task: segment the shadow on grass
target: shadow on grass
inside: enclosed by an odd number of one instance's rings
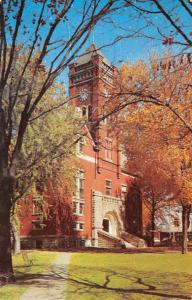
[[[141,297],[140,299],[146,295],[155,297],[161,297],[164,299],[192,299],[187,293],[181,294],[181,289],[179,285],[186,284],[190,287],[191,280],[191,276],[182,272],[182,283],[177,284],[178,274],[176,273],[171,273],[171,280],[169,279],[170,274],[162,273],[158,274],[158,277],[155,273],[149,272],[140,272],[129,269],[130,275],[104,268],[98,268],[92,269],[84,267],[73,266],[73,270],[68,275],[63,267],[57,266],[53,266],[49,273],[45,274],[33,274],[17,272],[17,285],[34,285],[41,288],[51,287],[56,288],[55,283],[67,282],[72,289],[68,289],[69,294],[76,296],[85,294],[90,296],[92,294],[96,295],[100,292],[104,293],[108,292],[112,295],[120,296],[121,295],[124,300],[127,296],[136,295]],[[97,278],[93,278],[96,274]],[[168,282],[165,281],[167,277]],[[122,285],[122,280],[123,282],[123,288]]]

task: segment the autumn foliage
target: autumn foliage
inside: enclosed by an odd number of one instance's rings
[[[182,205],[184,211],[188,206],[188,214],[191,208],[191,177],[192,173],[191,162],[191,148],[192,130],[191,93],[192,79],[191,57],[187,55],[176,57],[166,53],[161,60],[152,54],[151,59],[151,63],[148,65],[141,61],[134,64],[124,64],[120,71],[119,83],[117,81],[117,86],[120,97],[119,102],[124,103],[125,108],[114,117],[114,123],[119,124],[118,131],[128,159],[127,164],[128,170],[138,178],[144,202],[148,210],[151,217],[150,226],[153,233],[155,229],[154,219],[161,207],[168,205]],[[183,223],[186,239],[187,228],[184,220]],[[183,215],[183,220],[186,219]]]

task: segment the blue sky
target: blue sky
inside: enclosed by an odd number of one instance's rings
[[[115,65],[119,67],[123,62],[133,62],[140,59],[147,60],[151,52],[155,52],[160,55],[164,51],[170,49],[178,52],[181,48],[181,46],[163,46],[162,41],[157,40],[158,34],[155,26],[154,27],[146,27],[145,28],[146,24],[144,20],[126,10],[119,12],[121,13],[116,13],[111,17],[114,23],[114,25],[110,23],[102,21],[98,23],[83,49],[82,48],[81,53],[87,48],[88,48],[91,43],[95,43],[97,47],[102,47],[107,44],[109,44],[118,36],[123,36],[128,34],[128,30],[137,30],[142,27],[145,27],[144,32],[148,35],[156,37],[156,39],[150,39],[142,37],[138,38],[135,37],[122,39],[118,42],[110,46],[104,47],[102,50],[103,54]],[[166,6],[173,18],[177,18],[179,15],[179,25],[187,24],[186,31],[188,34],[192,29],[192,24],[190,16],[179,7],[174,7],[176,10],[172,10],[174,5],[179,2],[170,0],[161,0],[162,3],[166,4]],[[155,22],[155,25],[161,28],[163,33],[168,36],[174,34],[173,29],[170,25],[170,23],[165,20],[165,18],[160,15],[154,14],[156,15],[149,15],[149,21]],[[174,38],[179,39],[179,35]],[[126,30],[120,29],[121,28],[126,28]]]
[[[120,13],[114,13],[111,17],[114,23],[113,25],[108,18],[104,21],[98,23],[95,28],[90,37],[81,51],[81,53],[93,43],[100,48],[104,45],[109,44],[118,36],[122,36],[127,35],[128,31],[135,30],[145,26],[146,24],[143,18],[139,18],[129,9],[120,11]],[[137,38],[131,37],[133,38],[122,39],[118,42],[102,49],[103,54],[115,65],[119,67],[122,62],[133,62],[139,59],[147,60],[150,53],[153,52],[161,53],[165,48],[157,39],[147,39],[143,37]],[[78,22],[83,1],[79,0],[76,0],[68,17],[68,21],[67,21],[59,27],[55,35],[56,40],[62,36],[67,40]],[[189,27],[186,27],[186,31],[192,31],[190,17],[179,7],[174,10],[172,9],[178,1],[166,0],[160,0],[161,3],[165,4],[175,19],[179,14],[179,21],[181,25],[184,23]],[[172,34],[172,29],[169,23],[165,21],[165,19],[156,14],[152,16],[150,14],[147,21],[151,21],[161,28],[166,35]],[[38,14],[38,8],[42,4],[36,5],[31,0],[27,0],[27,7],[25,13],[24,23],[30,28],[34,12]],[[144,29],[145,34],[149,35],[158,36],[157,31],[152,27],[150,26]],[[59,77],[67,84],[68,81],[67,70]],[[46,30],[46,26],[42,26],[42,35]],[[45,21],[49,22],[51,21],[52,15]],[[27,38],[21,35],[20,40]],[[177,47],[171,47],[172,50],[176,50]],[[105,0],[101,0],[101,4],[107,1]],[[47,63],[52,59],[49,56]],[[126,28],[126,30],[120,29],[121,28]],[[137,1],[135,1],[136,5]],[[150,8],[148,4],[148,8]]]

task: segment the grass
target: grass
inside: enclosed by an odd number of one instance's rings
[[[28,288],[29,288],[32,283],[32,281],[36,278],[40,276],[40,274],[45,274],[47,271],[49,267],[56,258],[58,253],[42,251],[44,252],[37,251],[33,251],[35,252],[29,252],[28,255],[29,260],[33,260],[33,265],[31,266],[30,267],[26,261],[25,262],[21,254],[13,256],[13,262],[15,274],[17,279],[16,284],[1,287],[0,290],[0,299],[3,300],[19,300],[20,295]]]
[[[179,253],[142,253],[137,254],[103,253],[77,253],[72,256],[68,271],[66,300],[119,300],[126,299],[133,300],[153,300],[172,299],[170,300],[192,299],[192,287],[191,283],[192,273],[192,254],[182,255]],[[0,289],[0,300],[19,300],[21,294],[37,280],[47,273],[49,267],[57,257],[58,253],[34,251],[27,254],[30,260],[33,260],[33,266],[27,266],[21,255],[14,256],[14,265],[17,278],[16,284],[2,287]]]
[[[75,299],[82,300],[119,300],[123,299],[152,300],[172,299],[170,300],[192,299],[192,287],[191,283],[192,275],[192,254],[182,255],[179,253],[166,253],[158,254],[154,253],[132,254],[115,254],[107,253],[103,254],[99,253],[80,253],[72,256],[69,268],[67,296],[66,299],[71,300]]]

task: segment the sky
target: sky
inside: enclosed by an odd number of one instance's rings
[[[98,23],[82,49],[80,53],[82,53],[93,43],[99,48],[109,44],[113,45],[102,48],[103,53],[113,65],[119,66],[124,62],[133,62],[140,59],[147,60],[151,52],[155,52],[159,54],[166,49],[167,50],[168,46],[164,47],[161,40],[159,42],[157,38],[159,34],[153,26],[146,27],[146,22],[156,23],[155,25],[162,29],[163,27],[163,32],[168,36],[172,34],[172,29],[169,23],[158,14],[150,15],[146,16],[146,20],[142,17],[139,18],[132,10],[126,9],[116,12],[112,15],[103,21]],[[79,20],[80,12],[82,6],[83,0],[75,0],[71,10],[67,17],[69,18],[59,27],[55,35],[55,39],[58,39],[62,37],[66,39],[71,35]],[[186,28],[186,32],[192,31],[192,26],[191,19],[188,14],[182,10],[180,6],[176,5],[180,2],[177,0],[160,0],[159,2],[165,5],[175,19],[179,16],[179,22],[182,27],[185,22]],[[27,5],[25,11],[24,22],[30,30],[34,13],[39,14],[38,7],[40,8],[42,4],[37,5],[31,0],[26,0]],[[155,39],[144,38],[143,34],[139,39],[138,37],[120,38],[119,42],[113,43],[116,37],[127,36],[133,30],[137,31],[140,28],[144,28],[145,35],[155,36]],[[68,84],[68,70],[66,70],[60,75],[60,79],[64,81],[67,86]],[[42,37],[46,29],[46,25],[41,28]],[[20,42],[29,37],[21,35]],[[50,15],[46,22],[51,22],[53,17]],[[175,47],[171,46],[171,50],[178,50],[179,46]],[[47,60],[48,65],[50,62],[52,57],[50,56]],[[100,0],[101,5],[108,0]],[[145,4],[145,8],[150,9],[150,6]],[[137,5],[138,1],[132,1]],[[89,4],[91,0],[86,2]]]
[[[118,13],[116,13],[111,16],[112,22],[107,17],[106,21],[102,21],[97,24],[90,37],[84,47],[82,48],[81,53],[93,43],[98,47],[102,47],[102,52],[112,64],[118,67],[124,62],[134,62],[141,59],[147,61],[151,53],[154,52],[160,56],[163,52],[169,50],[177,52],[181,49],[180,45],[163,46],[162,41],[158,40],[159,35],[156,28],[161,28],[163,33],[167,36],[174,34],[169,22],[166,22],[165,18],[158,14],[153,15],[149,15],[145,21],[143,18],[138,18],[134,13],[127,10],[122,10]],[[161,0],[162,3],[166,4],[166,7],[175,20],[179,17],[179,25],[186,25],[186,32],[189,33],[192,28],[192,21],[189,15],[177,5],[178,1],[166,0]],[[156,37],[155,39],[144,38],[143,34],[141,37],[136,36],[125,38],[121,38],[118,42],[114,43],[113,42],[117,36],[127,36],[133,30],[137,31],[138,28],[145,28],[144,31],[146,35]],[[146,26],[146,20],[149,24],[154,22],[155,26]],[[67,27],[70,28],[70,22]],[[105,46],[109,44],[113,44],[110,46]],[[175,38],[180,39],[177,35]],[[147,8],[152,8],[148,6]]]

